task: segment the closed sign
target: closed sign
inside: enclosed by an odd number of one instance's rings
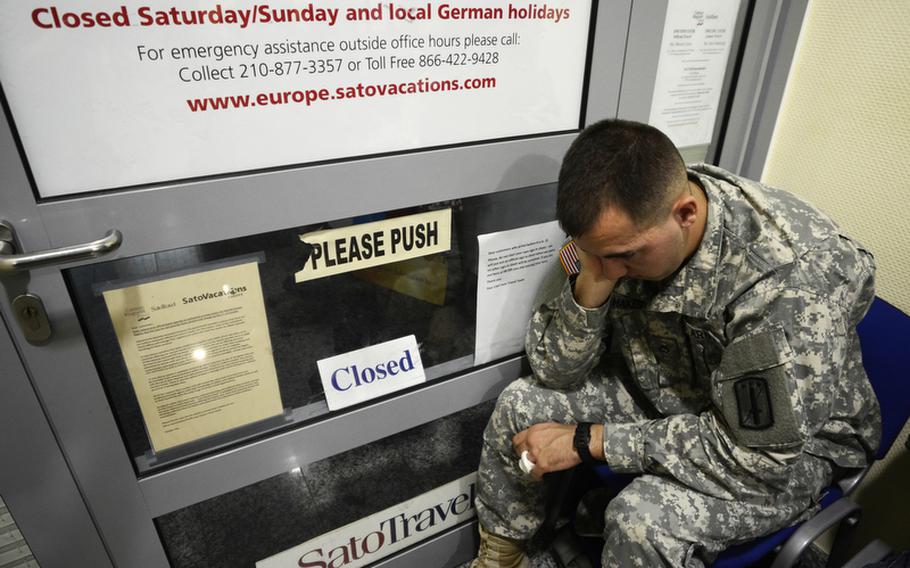
[[[317,364],[329,409],[336,410],[366,401],[425,382],[425,376],[415,336],[412,335],[320,360]]]

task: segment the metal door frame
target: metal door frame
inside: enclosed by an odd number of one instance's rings
[[[109,557],[53,433],[49,426],[14,345],[5,321],[0,317],[0,359],[2,366],[0,409],[0,493],[37,561],[42,567],[69,566],[74,558],[78,558],[90,566],[101,568],[112,566]]]
[[[746,43],[739,77],[730,106],[726,132],[718,156],[718,165],[730,171],[751,179],[760,180],[769,148],[810,0],[771,0],[756,2]]]

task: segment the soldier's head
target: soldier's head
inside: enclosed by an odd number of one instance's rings
[[[605,274],[612,279],[626,276],[649,280],[662,280],[677,271],[697,248],[704,230],[707,201],[699,186],[688,180],[684,162],[677,149],[666,135],[651,126],[623,120],[604,120],[585,129],[572,144],[563,161],[558,180],[557,215],[560,224],[582,250],[600,259]]]

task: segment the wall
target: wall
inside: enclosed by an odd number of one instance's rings
[[[907,229],[910,213],[910,42],[906,31],[910,28],[910,4],[904,0],[879,0],[873,4],[846,1],[816,0],[810,2],[762,178],[765,182],[788,189],[808,199],[840,222],[849,234],[861,241],[877,257],[877,295],[906,312],[910,312],[910,240]],[[856,495],[865,512],[857,544],[879,537],[895,548],[910,548],[910,533],[907,529],[910,500],[910,454],[902,444],[910,433],[909,422],[885,460],[876,464]]]

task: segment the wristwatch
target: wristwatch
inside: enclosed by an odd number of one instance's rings
[[[593,424],[587,422],[577,423],[573,439],[573,446],[583,463],[597,463],[597,461],[591,453],[589,448],[589,444],[591,437],[590,429]]]

